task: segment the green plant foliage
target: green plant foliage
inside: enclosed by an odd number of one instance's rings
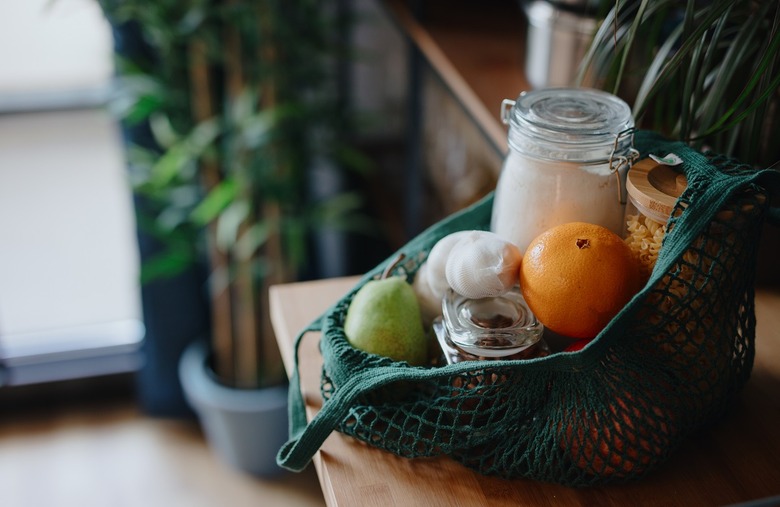
[[[580,78],[596,76],[594,85],[620,95],[633,105],[633,111],[639,125],[688,142],[698,148],[708,147],[753,164],[768,166],[780,160],[780,148],[774,140],[780,117],[780,2],[760,2],[752,0],[616,0],[604,19],[582,64]]]
[[[337,63],[346,53],[339,31],[345,27],[338,1],[294,0],[99,0],[105,14],[115,25],[126,24],[139,28],[144,50],[117,60],[119,91],[112,107],[128,125],[148,126],[154,141],[152,146],[133,146],[128,149],[132,184],[150,212],[138,217],[138,225],[158,239],[166,248],[142,266],[142,282],[179,274],[191,264],[208,258],[211,266],[210,288],[213,300],[215,371],[227,384],[244,387],[275,383],[284,377],[280,359],[261,342],[274,339],[265,337],[265,290],[270,282],[289,281],[309,260],[310,233],[322,227],[362,228],[358,195],[346,194],[315,202],[309,194],[309,170],[324,160],[340,169],[365,169],[365,162],[348,143],[349,117],[338,87]],[[247,358],[257,357],[255,366]]]
[[[168,244],[173,229],[192,234],[191,247],[203,249],[202,228],[214,224],[218,249],[245,257],[258,251],[272,231],[283,236],[282,241],[296,265],[305,262],[307,233],[317,227],[328,226],[354,229],[362,227],[365,220],[357,215],[358,206],[343,206],[358,199],[357,195],[343,196],[330,202],[312,204],[307,201],[306,173],[313,162],[326,158],[361,171],[368,165],[344,139],[348,120],[335,90],[334,63],[347,53],[335,36],[342,20],[334,15],[333,2],[268,0],[248,1],[165,0],[157,2],[99,0],[107,16],[117,23],[137,23],[153,57],[145,60],[117,59],[119,93],[113,103],[114,111],[130,124],[148,121],[158,148],[135,147],[129,151],[135,189],[154,204],[152,231]],[[192,52],[195,45],[203,49],[212,86],[212,103],[216,105],[210,118],[200,120],[193,111]],[[204,185],[203,164],[217,167],[221,181]],[[262,216],[263,205],[274,203],[283,210],[275,222]],[[154,263],[154,276],[166,276],[161,266],[174,263]],[[229,91],[231,79],[240,81],[238,89]],[[172,251],[180,251],[182,246],[174,241]],[[238,78],[228,66],[238,66]],[[178,263],[168,274],[180,272]],[[205,254],[193,252],[189,260]]]

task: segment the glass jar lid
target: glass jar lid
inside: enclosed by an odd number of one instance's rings
[[[508,141],[511,148],[535,158],[586,163],[599,163],[609,161],[613,154],[624,155],[631,149],[634,123],[630,108],[622,99],[606,92],[584,88],[550,88],[521,93],[516,101],[507,101],[512,108],[502,112],[503,121],[510,125]]]
[[[446,292],[442,304],[443,320],[451,341],[458,347],[469,354],[485,357],[503,357],[518,353],[537,343],[541,339],[544,328],[528,307],[520,291],[516,285],[512,290],[500,296],[477,299],[469,299],[456,293],[451,289]]]

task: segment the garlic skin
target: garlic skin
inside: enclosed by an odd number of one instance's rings
[[[418,269],[412,284],[420,304],[424,323],[428,327],[437,316],[442,314],[441,306],[444,295],[450,288],[446,276],[446,267],[448,256],[455,245],[462,239],[477,231],[459,231],[448,235],[440,239],[432,248],[425,262]]]
[[[503,239],[495,233],[484,231],[471,231],[478,234],[471,234],[462,238],[449,252],[445,270],[446,278],[449,285],[455,292],[469,299],[475,299],[499,296],[509,291],[519,280],[519,270],[522,257],[522,253],[517,246]]]
[[[434,319],[442,314],[442,298],[437,296],[430,286],[428,279],[428,267],[427,263],[423,263],[418,269],[412,283],[412,287],[417,297],[420,307],[423,324],[426,328],[432,325]]]
[[[462,240],[484,231],[459,231],[448,235],[439,240],[432,248],[425,263],[427,273],[426,277],[431,290],[432,294],[439,299],[439,305],[447,290],[451,288],[446,277],[446,267],[450,253],[457,244]]]

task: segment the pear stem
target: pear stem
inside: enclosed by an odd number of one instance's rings
[[[400,253],[395,259],[386,266],[382,273],[380,279],[384,279],[389,278],[391,273],[403,260],[407,256],[403,253]]]

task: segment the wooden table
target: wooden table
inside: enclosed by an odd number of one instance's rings
[[[654,506],[706,506],[725,505],[776,496],[773,502],[760,505],[780,505],[780,289],[758,289],[756,296],[757,332],[757,352],[752,376],[732,411],[718,424],[693,436],[656,472],[629,484],[585,489],[577,489],[526,480],[506,480],[481,476],[446,458],[409,460],[375,449],[335,432],[329,436],[314,460],[326,501],[331,506],[424,506],[428,507],[545,505]],[[270,293],[273,324],[286,368],[292,372],[292,346],[296,333],[353,287],[358,278],[350,277],[273,286]],[[317,333],[311,333],[303,340],[300,359],[301,381],[309,420],[321,407],[319,380],[321,364]]]

